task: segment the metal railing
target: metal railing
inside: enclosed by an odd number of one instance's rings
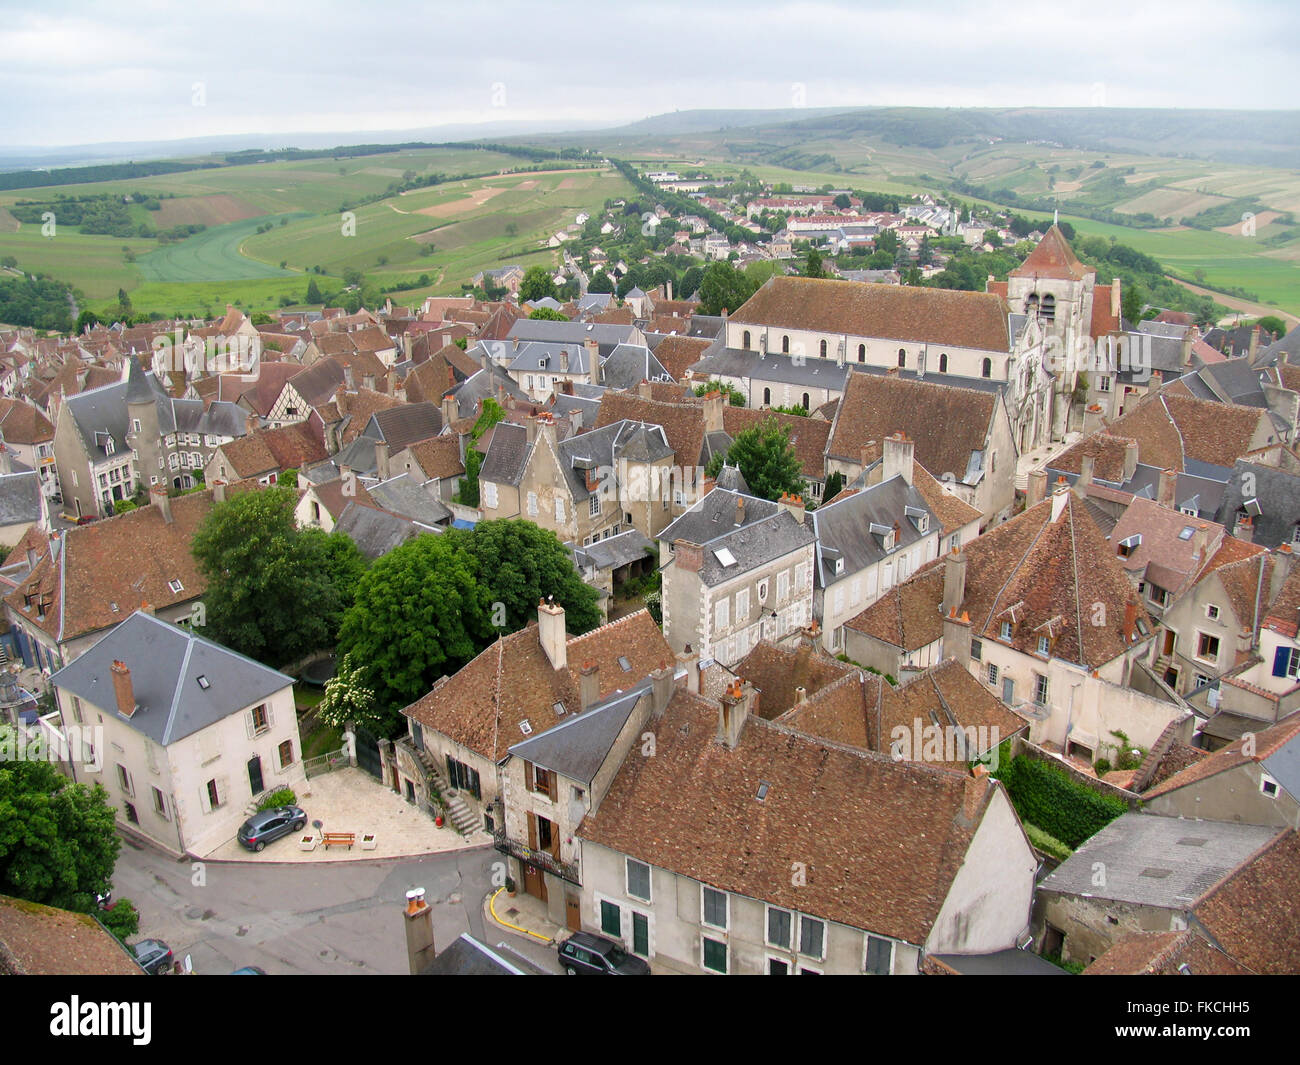
[[[318,775],[349,766],[350,762],[347,747],[308,759],[303,762],[305,775],[309,778]]]
[[[581,885],[577,864],[563,862],[548,852],[533,849],[509,837],[503,828],[498,828],[493,834],[494,848],[525,863],[544,870],[575,885]]]

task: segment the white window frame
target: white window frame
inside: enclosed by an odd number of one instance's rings
[[[645,863],[629,857],[625,859],[625,894],[627,898],[634,899],[648,904],[652,903],[653,888],[652,883],[652,867]],[[647,896],[643,897],[634,893],[631,889],[630,872],[633,864],[645,867],[647,871],[646,881],[648,885]]]
[[[700,940],[700,968],[706,973],[718,975],[729,975],[731,971],[730,966],[731,959],[728,941],[724,938],[720,939],[716,937],[701,935]],[[708,967],[705,963],[705,942],[710,942],[721,945],[724,949],[724,968],[720,970]]]
[[[598,518],[601,514],[601,501],[598,493],[593,492],[590,497],[589,502],[589,516],[593,518]]]
[[[562,496],[557,495],[554,500],[554,512],[556,523],[562,523],[566,521],[566,509],[564,499]]]
[[[723,596],[714,603],[714,632],[722,632],[730,627],[730,596]]]
[[[895,958],[895,941],[886,937],[873,935],[869,933],[864,936],[863,957],[863,973],[871,975],[891,975]],[[886,972],[882,974],[872,974],[867,967],[870,948],[870,944],[873,939],[886,943],[889,948],[889,952]]]
[[[497,485],[493,482],[483,482],[483,498],[486,509],[497,509],[498,503],[498,494]]]
[[[801,957],[810,958],[816,961],[824,961],[826,956],[827,924],[825,920],[800,914],[797,940],[795,944],[795,952]],[[821,933],[820,954],[815,954],[806,953],[803,948],[803,930],[805,922],[813,923],[821,925]]]
[[[797,925],[793,911],[780,907],[776,907],[767,903],[764,914],[764,942],[766,946],[786,951],[793,950],[793,939]],[[789,937],[783,945],[770,940],[770,916],[773,911],[785,914],[789,919]]]
[[[1216,604],[1206,604],[1205,610],[1207,619],[1214,621],[1218,621],[1220,618],[1220,607]]]
[[[538,516],[539,512],[539,508],[537,494],[533,491],[527,492],[527,512],[529,516],[534,518]]]
[[[700,922],[703,927],[725,932],[729,931],[730,915],[730,894],[701,883],[700,902]],[[708,891],[723,896],[724,924],[716,925],[706,920],[706,912],[705,899]]]

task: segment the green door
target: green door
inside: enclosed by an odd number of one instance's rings
[[[649,953],[648,940],[648,919],[645,915],[632,911],[632,935],[633,939],[632,948],[633,953],[647,958]]]

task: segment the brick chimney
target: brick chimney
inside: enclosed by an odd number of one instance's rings
[[[701,681],[698,652],[694,651],[689,643],[683,650],[675,655],[678,668],[685,670],[687,690],[694,694],[700,694]]]
[[[429,966],[435,958],[435,947],[431,907],[425,900],[425,888],[414,888],[406,892],[407,903],[404,912],[405,937],[410,975],[417,975]]]
[[[745,516],[745,503],[744,496],[737,494],[736,499],[734,522],[734,526],[740,526],[744,524]]]
[[[752,708],[755,690],[749,682],[738,679],[731,682],[719,701],[718,726],[716,740],[729,749],[734,750],[738,744],[746,720]]]
[[[159,511],[165,523],[169,525],[173,522],[170,498],[165,488],[156,485],[150,489],[150,501]]]
[[[942,610],[945,615],[955,609],[960,609],[965,597],[967,558],[962,550],[952,550],[945,557],[945,567],[943,589]]]
[[[699,572],[703,561],[703,547],[685,540],[680,539],[674,542],[674,563],[682,570],[686,572]]]
[[[600,700],[600,686],[599,667],[594,663],[589,661],[584,664],[580,671],[579,678],[579,693],[581,710],[585,711]]]
[[[804,501],[801,496],[783,493],[779,501],[780,506],[794,517],[798,523],[803,524],[805,515],[805,506]]]
[[[124,717],[131,718],[137,707],[134,696],[130,670],[125,663],[119,660],[113,660],[111,667],[111,673],[117,711]]]
[[[1123,636],[1126,646],[1132,643],[1136,634],[1137,604],[1136,599],[1130,596],[1125,605]]]
[[[1165,469],[1160,471],[1158,478],[1157,493],[1157,502],[1162,505],[1171,508],[1175,507],[1177,472],[1172,469]]]
[[[901,431],[885,438],[884,443],[882,480],[887,481],[896,476],[901,476],[909,486],[913,483],[914,443]]]
[[[567,639],[564,608],[558,603],[543,601],[538,606],[539,638],[542,648],[554,669],[562,669],[567,667]]]
[[[955,659],[965,667],[969,666],[971,656],[972,638],[972,625],[968,613],[964,611],[958,616],[957,608],[954,608],[945,613],[942,632],[942,653],[944,659]]]

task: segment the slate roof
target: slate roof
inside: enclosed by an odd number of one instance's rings
[[[814,542],[812,529],[798,521],[784,508],[767,500],[715,487],[712,491],[659,533],[659,540],[671,544],[680,539],[705,547],[698,576],[702,583],[710,587],[728,580],[737,575],[786,555]],[[722,548],[728,549],[735,560],[734,564],[724,566],[715,553]],[[735,522],[737,503],[743,499],[743,520],[738,526]]]
[[[633,389],[642,381],[654,381],[664,378],[672,379],[672,375],[646,345],[624,344],[617,346],[604,361],[601,368],[601,383],[612,389]]]
[[[32,471],[0,475],[0,528],[21,524],[38,522],[41,516],[41,487],[38,473]]]
[[[605,324],[594,322],[559,322],[547,320],[525,319],[517,320],[510,328],[508,339],[543,341],[553,343],[571,343],[582,345],[587,338],[595,338],[602,356],[612,352],[617,345],[630,341],[636,332],[632,325]]]
[[[353,501],[348,504],[335,524],[335,530],[343,532],[355,543],[362,554],[373,561],[408,540],[422,534],[439,532],[436,528],[425,526],[360,502]]]
[[[293,684],[292,678],[193,633],[138,610],[51,678],[52,685],[85,699],[106,714],[165,747],[229,717]],[[114,660],[127,664],[138,709],[128,718],[118,713],[111,672]]]
[[[451,512],[435,495],[425,490],[417,480],[405,472],[385,481],[370,486],[368,490],[370,498],[375,506],[412,521],[429,526],[443,524],[451,519]]]
[[[403,403],[370,415],[363,434],[389,444],[390,455],[412,444],[439,436],[443,427],[442,415],[438,404],[431,402]]]
[[[895,477],[814,510],[807,515],[817,540],[815,551],[815,582],[817,587],[824,588],[851,577],[881,561],[894,552],[885,550],[886,529],[896,529],[895,550],[907,549],[930,536],[939,525],[921,493],[901,476]],[[843,559],[843,571],[836,575],[834,562]],[[924,532],[917,527],[923,516],[927,525]]]
[[[731,315],[730,322],[818,332],[833,336],[839,334],[945,345],[1006,353],[1011,347],[1007,305],[997,294],[792,277],[772,277],[751,298]]]
[[[1116,819],[1084,843],[1054,871],[1040,881],[1039,890],[1183,911],[1191,908],[1198,899],[1278,834],[1275,828],[1210,821],[1196,821],[1129,812]],[[1105,884],[1096,884],[1096,862],[1105,864]]]
[[[614,742],[640,700],[650,694],[651,684],[647,681],[612,696],[576,715],[568,715],[555,726],[510,747],[509,753],[569,778],[590,785],[608,756]]]
[[[1234,529],[1238,512],[1245,509],[1252,514],[1254,525],[1253,542],[1269,548],[1292,543],[1295,530],[1300,520],[1300,476],[1275,467],[1239,459],[1233,466],[1232,476],[1228,477],[1217,519],[1228,529]],[[1243,489],[1249,482],[1246,475],[1253,479],[1256,491],[1248,498]],[[1250,499],[1255,499],[1257,506],[1246,508]]]
[[[542,970],[524,959],[508,957],[502,952],[494,950],[467,933],[463,933],[437,956],[419,975],[542,975]]]
[[[733,751],[716,743],[717,705],[679,689],[658,724],[656,758],[627,758],[599,809],[585,818],[576,832],[583,840],[723,890],[917,945],[927,939],[997,784],[830,744],[750,716]],[[807,884],[791,885],[791,854],[807,864]],[[761,781],[769,785],[762,800],[756,795]]]
[[[526,427],[507,422],[502,422],[495,425],[491,443],[480,470],[480,480],[500,484],[517,485],[523,475],[532,446],[528,441]]]
[[[654,549],[654,543],[637,530],[633,529],[582,547],[567,544],[576,561],[603,570],[611,570],[648,556]]]

